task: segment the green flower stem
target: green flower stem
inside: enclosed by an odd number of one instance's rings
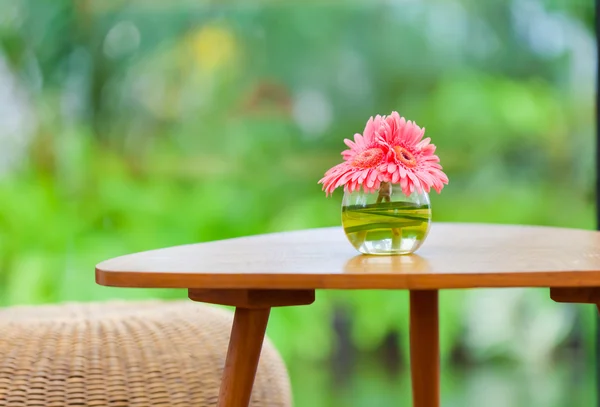
[[[402,236],[402,229],[400,228],[392,228],[392,239],[391,246],[392,244],[392,249],[397,251],[400,250],[401,246]]]
[[[377,203],[386,202],[390,203],[391,199],[392,185],[387,182],[382,182],[380,187],[378,196]],[[392,250],[400,250],[402,234],[402,228],[391,228],[392,232]]]
[[[356,235],[356,239],[359,243],[362,246],[364,243],[367,236],[368,230],[368,229],[359,231],[358,232]]]
[[[391,202],[391,197],[392,187],[390,183],[386,182],[382,182],[379,189],[378,197],[376,203],[378,204],[382,202],[383,201],[387,202]]]

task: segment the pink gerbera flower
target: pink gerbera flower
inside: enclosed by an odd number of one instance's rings
[[[369,119],[362,135],[355,133],[354,142],[347,139],[343,140],[349,148],[341,153],[345,161],[331,168],[319,182],[323,184],[323,189],[328,196],[338,187],[343,185],[346,191],[351,192],[358,190],[362,186],[365,192],[371,193],[379,189],[382,182],[399,183],[404,194],[408,196],[415,191],[423,191],[429,192],[432,187],[439,193],[448,180],[447,176],[443,173],[438,157],[434,154],[436,147],[430,143],[430,138],[422,139],[425,131],[412,122],[400,117],[396,111],[389,116],[377,116]]]
[[[382,172],[378,169],[383,167],[389,155],[389,149],[385,140],[385,136],[389,131],[389,126],[386,122],[384,117],[378,116],[370,118],[365,127],[363,134],[354,134],[354,142],[348,139],[343,140],[349,149],[342,152],[344,161],[327,171],[324,176],[319,182],[323,184],[323,189],[328,196],[338,187],[344,185],[345,191],[352,192],[358,190],[362,184],[364,192],[373,192],[379,189],[381,181],[390,181],[387,172]]]
[[[390,116],[384,117],[389,129],[385,136],[386,143],[390,147],[387,159],[387,171],[392,183],[400,183],[404,195],[409,195],[413,192],[424,190],[428,193],[432,187],[439,194],[444,184],[448,184],[448,178],[439,163],[439,157],[435,154],[436,146],[430,143],[430,137],[423,139],[425,131],[413,122],[407,121],[396,112],[392,112]]]

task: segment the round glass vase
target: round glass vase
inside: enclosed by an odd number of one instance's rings
[[[415,192],[408,196],[403,193],[399,184],[381,183],[380,189],[373,193],[366,193],[361,189],[351,193],[345,191],[342,203],[342,224],[346,235],[351,244],[360,252],[364,254],[383,255],[396,255],[412,253],[420,247],[428,233],[431,221],[431,213],[429,195],[425,192]]]

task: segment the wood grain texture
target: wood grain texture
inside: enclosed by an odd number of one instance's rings
[[[230,289],[188,289],[188,296],[191,300],[200,302],[232,306],[254,309],[259,308],[265,308],[285,306],[306,305],[313,303],[315,299],[315,290],[266,290]]]
[[[218,407],[248,407],[255,377],[270,312],[270,308],[254,309],[236,308],[234,319],[219,396]]]
[[[413,407],[440,407],[440,365],[439,342],[438,299],[438,291],[434,290],[410,291],[410,358],[413,399]]]
[[[169,248],[128,255],[100,263],[96,269],[96,281],[101,285],[131,287],[283,289],[427,289],[493,287],[554,287],[600,286],[600,232],[547,227],[473,224],[455,224],[433,223],[429,237],[417,254],[404,256],[367,256],[358,254],[346,239],[341,228],[328,228],[262,235]]]

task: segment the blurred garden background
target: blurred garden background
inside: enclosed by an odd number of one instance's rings
[[[394,110],[428,129],[451,182],[440,195],[432,194],[433,221],[491,222],[594,228],[594,110],[596,55],[593,0],[353,0],[301,1],[0,0],[0,305],[106,300],[113,298],[186,298],[186,290],[109,289],[94,284],[94,264],[110,257],[160,247],[277,231],[340,225],[340,192],[326,199],[317,183],[326,169],[339,162],[344,138],[361,131],[369,116]],[[552,303],[546,290],[461,290],[442,292],[441,307],[444,407],[591,407],[596,399],[594,368],[595,314],[591,307]],[[314,306],[274,310],[268,332],[289,366],[297,407],[408,405],[410,398],[406,292],[320,292]]]

